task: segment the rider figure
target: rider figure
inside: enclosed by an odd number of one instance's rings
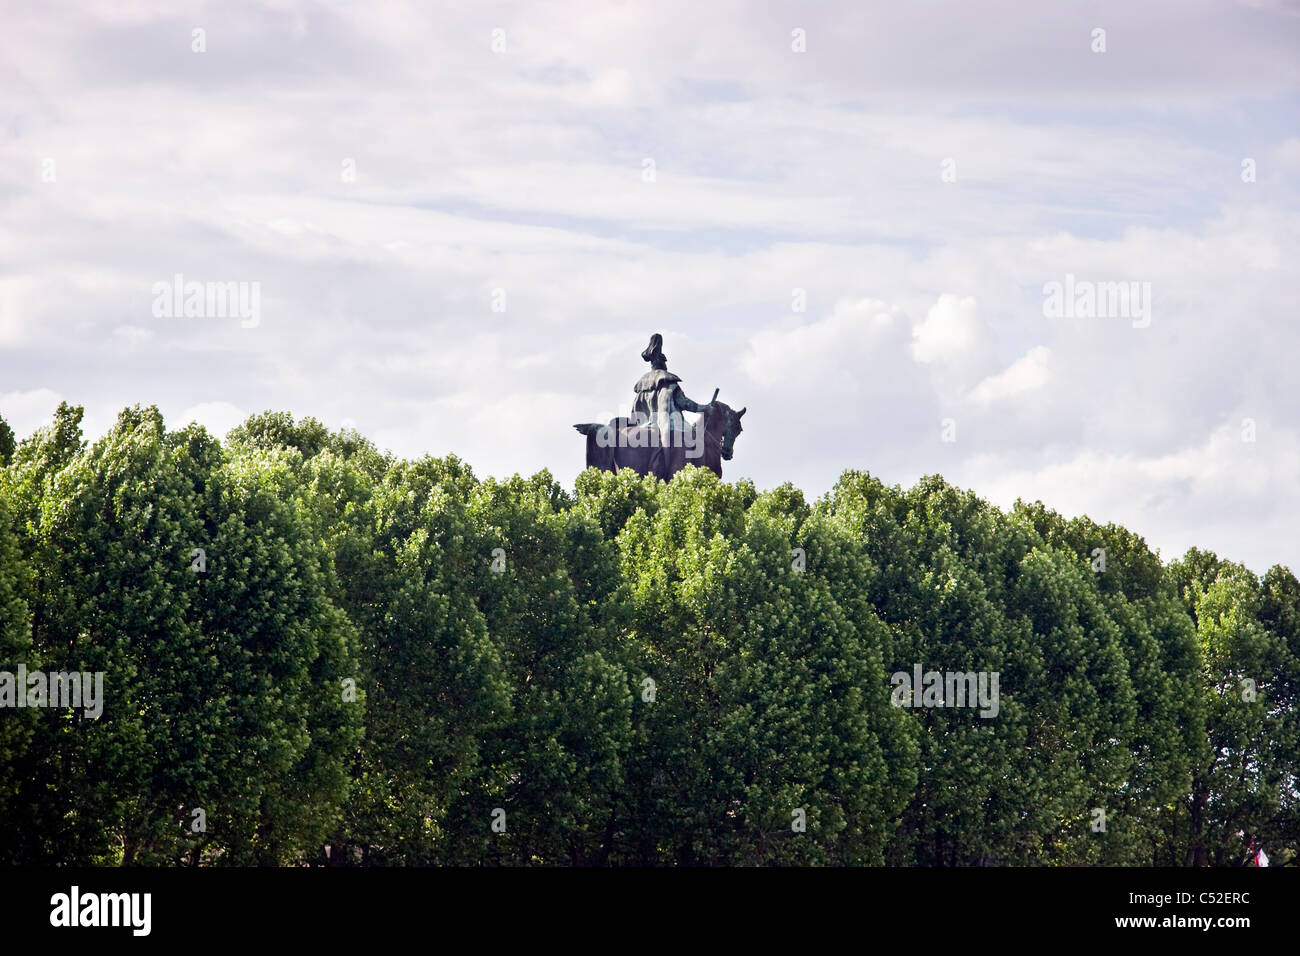
[[[649,344],[642,354],[642,359],[651,363],[651,369],[640,378],[634,387],[636,396],[633,408],[634,424],[656,426],[659,433],[659,446],[666,448],[683,448],[691,444],[692,425],[684,419],[683,410],[702,414],[709,407],[689,399],[681,388],[679,376],[667,370],[666,357],[662,351],[662,334],[656,333],[651,336]]]

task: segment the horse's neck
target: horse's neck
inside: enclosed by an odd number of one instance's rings
[[[702,416],[705,435],[711,439],[715,439],[720,441],[723,428],[725,424],[725,415],[720,412],[711,412],[705,411]]]
[[[721,412],[705,412],[702,417],[702,424],[704,433],[703,452],[701,462],[704,466],[720,472],[721,464],[721,447],[722,431],[725,424],[725,414]]]

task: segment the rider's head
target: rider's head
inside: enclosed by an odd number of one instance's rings
[[[644,361],[650,362],[653,368],[666,368],[666,356],[662,351],[662,335],[659,333],[655,333],[651,336],[649,344],[643,352],[641,356]]]

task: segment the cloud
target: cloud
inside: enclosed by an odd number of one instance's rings
[[[233,428],[247,418],[249,413],[228,402],[218,401],[199,404],[181,411],[176,421],[169,422],[169,427],[179,427],[185,424],[194,423],[201,425],[211,434],[219,438],[223,437]]]
[[[1049,466],[1025,467],[1006,455],[990,454],[973,457],[962,467],[960,478],[977,484],[991,500],[1007,508],[1017,499],[1040,500],[1067,514],[1088,514],[1102,522],[1114,521],[1140,533],[1168,559],[1179,557],[1193,545],[1236,560],[1248,557],[1257,572],[1271,563],[1288,564],[1294,571],[1300,569],[1286,541],[1294,532],[1288,499],[1300,466],[1300,431],[1278,422],[1257,423],[1252,441],[1240,418],[1233,418],[1171,453],[1159,455],[1119,454],[1098,450],[1077,450]]]
[[[975,297],[944,293],[927,312],[925,319],[913,328],[912,354],[917,361],[932,368],[937,390],[951,397],[972,380],[976,380],[994,359],[994,343],[991,331],[981,319]]]
[[[982,381],[971,393],[972,400],[984,406],[1016,397],[1046,385],[1052,380],[1050,366],[1051,350],[1044,346],[1036,346],[1003,371]]]
[[[867,468],[893,484],[935,471],[1006,504],[1021,495],[1130,525],[1166,550],[1202,542],[1261,567],[1278,560],[1300,565],[1300,489],[1294,486],[1294,269],[1299,253],[1296,22],[1285,2],[1052,5],[923,3],[868,10],[849,4],[498,5],[432,13],[413,0],[347,8],[290,0],[247,5],[139,0],[100,9],[54,0],[11,16],[0,39],[1,156],[0,410],[23,435],[47,420],[60,398],[87,405],[87,432],[107,427],[125,404],[159,404],[175,426],[194,419],[221,435],[248,410],[281,409],[355,427],[401,455],[457,452],[484,475],[546,468],[570,482],[582,465],[582,442],[569,425],[626,413],[647,335],[658,330],[690,396],[750,407],[728,475],[825,491],[845,467]],[[262,323],[152,317],[150,286],[180,272],[189,280],[260,282]],[[1065,277],[1151,283],[1152,324],[1045,317],[1042,286]],[[1245,417],[1259,423],[1255,444],[1232,438]],[[207,29],[208,52],[190,52],[190,29]],[[1091,29],[1108,29],[1108,52],[1090,52]],[[1257,182],[1240,179],[1245,157],[1258,160]],[[807,53],[790,49],[793,28],[807,31]],[[941,421],[956,421],[958,441],[943,442]]]
[[[24,438],[51,420],[54,411],[63,398],[60,394],[47,388],[24,391],[0,393],[0,416],[6,420],[18,438]]]

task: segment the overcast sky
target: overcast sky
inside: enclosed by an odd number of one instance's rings
[[[1197,544],[1261,570],[1280,562],[1300,571],[1300,282],[1300,4],[1291,0],[1131,2],[936,2],[338,3],[134,0],[106,3],[9,2],[0,36],[0,414],[26,436],[64,399],[85,406],[88,434],[101,435],[125,404],[158,404],[174,428],[195,419],[221,435],[251,412],[277,408],[356,428],[401,456],[458,453],[482,476],[548,469],[569,486],[583,464],[584,440],[569,426],[628,412],[648,335],[657,330],[689,396],[750,409],[726,475],[823,494],[849,466],[905,486],[934,471],[1004,507],[1020,497],[1136,530],[1168,560]],[[183,281],[258,283],[259,317],[159,315],[156,287]],[[1045,285],[1134,281],[1150,292],[1150,317],[1047,315]]]

